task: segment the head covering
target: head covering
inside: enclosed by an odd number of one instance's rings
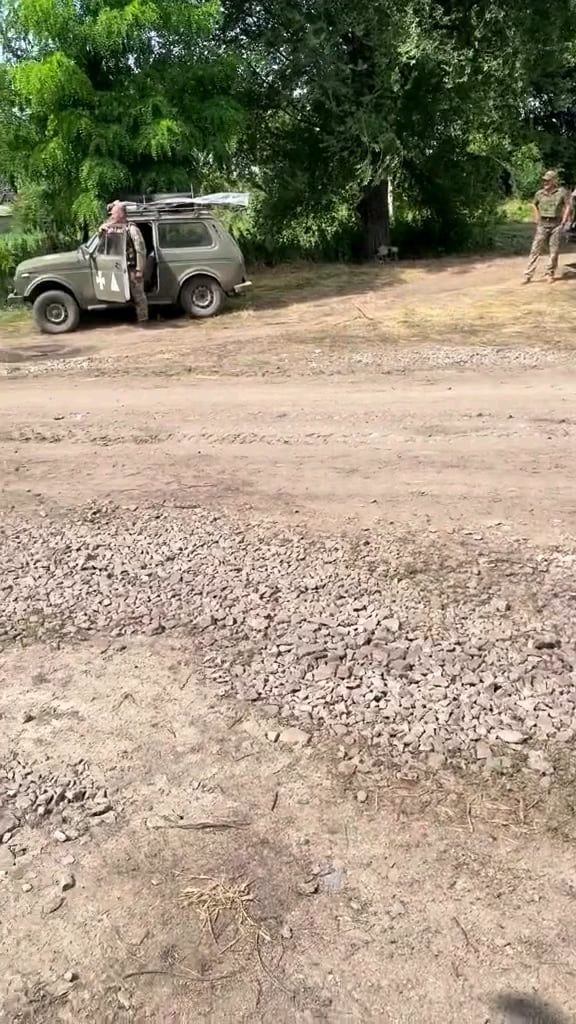
[[[552,170],[547,170],[543,175],[543,181],[549,181],[558,182],[558,175],[556,171]]]

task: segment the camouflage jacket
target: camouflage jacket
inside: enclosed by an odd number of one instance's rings
[[[554,220],[560,223],[563,217],[566,206],[570,201],[568,192],[564,187],[559,187],[554,190],[549,192],[543,189],[539,190],[534,197],[534,205],[537,207],[540,217],[547,220]]]

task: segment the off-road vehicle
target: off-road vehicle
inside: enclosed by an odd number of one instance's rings
[[[144,284],[150,306],[178,306],[191,317],[206,318],[220,313],[227,296],[237,295],[249,287],[242,253],[230,233],[213,213],[211,207],[221,205],[245,205],[248,198],[241,194],[224,193],[201,197],[179,194],[156,196],[126,203],[128,219],[138,225],[146,243],[147,255]],[[24,261],[17,267],[12,294],[8,298],[9,304],[30,304],[36,325],[45,333],[60,334],[76,330],[83,312],[130,304],[130,293],[125,234],[121,233],[98,233],[74,251],[50,254]]]

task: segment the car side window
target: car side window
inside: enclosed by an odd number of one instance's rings
[[[96,250],[97,254],[122,257],[125,250],[125,237],[123,232],[119,231],[105,231],[99,236]]]
[[[158,239],[160,249],[174,249],[210,246],[213,240],[208,227],[203,221],[190,221],[188,222],[159,222],[158,227]]]

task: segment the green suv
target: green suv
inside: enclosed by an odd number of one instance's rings
[[[206,318],[220,313],[227,296],[238,295],[252,285],[247,279],[242,253],[229,232],[212,212],[211,207],[221,205],[246,206],[247,198],[243,194],[223,193],[197,198],[184,195],[166,195],[126,204],[128,219],[138,225],[146,242],[147,256],[144,283],[150,307],[178,306],[191,317]],[[42,332],[56,334],[71,332],[79,326],[81,312],[131,304],[124,233],[95,235],[75,251],[51,254],[24,261],[17,267],[12,294],[8,298],[9,305],[26,304],[31,306],[35,322]]]

